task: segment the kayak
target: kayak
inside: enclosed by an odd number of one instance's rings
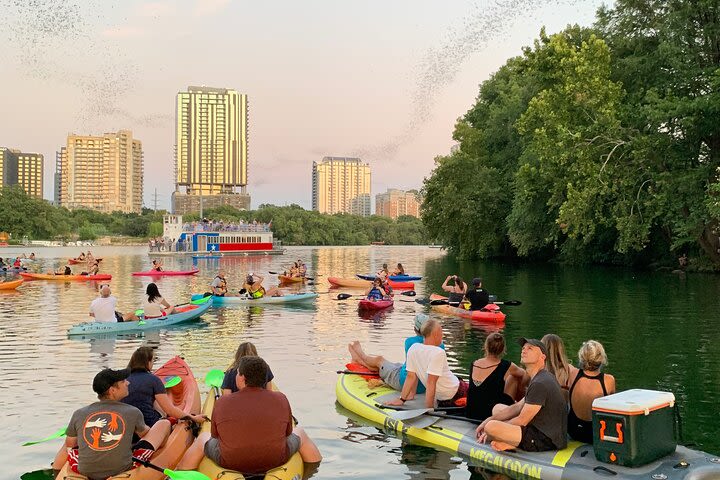
[[[304,470],[304,464],[302,458],[297,451],[286,463],[274,469],[268,471],[264,476],[256,475],[249,475],[247,478],[270,480],[298,480],[303,478]],[[242,480],[246,478],[242,473],[235,471],[224,469],[207,457],[204,457],[196,470],[206,475],[212,480]],[[215,403],[220,394],[219,389],[215,386],[208,394],[203,407],[202,413],[211,418]],[[202,426],[201,432],[210,432],[211,428],[211,422],[205,422]],[[277,390],[274,386],[273,382],[273,390]]]
[[[187,413],[197,414],[200,410],[200,394],[198,386],[193,374],[186,362],[181,357],[177,356],[171,359],[153,373],[165,383],[170,377],[178,376],[182,380],[176,385],[165,390],[169,398],[175,406]],[[157,450],[150,459],[153,464],[173,470],[195,438],[187,422],[178,422],[175,426],[162,447]],[[146,467],[141,467],[117,474],[107,480],[159,480],[166,477],[163,473]],[[70,472],[66,462],[55,480],[87,480],[85,476]]]
[[[302,283],[307,280],[306,277],[294,277],[283,275],[278,275],[278,278],[281,284],[284,283]]]
[[[2,267],[2,272],[7,273],[16,273],[28,271],[26,267],[10,267],[4,266],[6,267]]]
[[[237,305],[279,304],[305,302],[310,301],[318,297],[318,293],[302,293],[275,297],[268,297],[252,298],[245,296],[212,296],[212,305],[216,307],[220,306]],[[203,294],[193,294],[191,298],[194,302],[203,298]]]
[[[68,264],[72,265],[84,263],[87,263],[87,260],[69,259],[68,262]],[[103,258],[95,258],[95,261],[99,262],[103,260]]]
[[[340,374],[336,386],[336,396],[339,403],[351,412],[390,432],[395,432],[402,438],[409,437],[442,450],[463,455],[471,465],[479,466],[515,478],[532,478],[544,480],[599,480],[611,478],[615,480],[648,480],[652,478],[672,480],[708,480],[720,478],[720,459],[709,454],[679,446],[674,453],[646,465],[635,468],[603,463],[596,460],[592,445],[571,441],[564,450],[544,452],[526,452],[519,449],[513,452],[497,452],[488,444],[478,444],[475,433],[477,424],[461,419],[440,418],[437,422],[427,428],[416,428],[390,416],[394,410],[381,408],[383,402],[400,397],[398,392],[386,386],[370,389],[366,379],[359,375]],[[403,405],[405,409],[424,409],[424,394],[420,394]],[[683,461],[689,463],[687,467],[679,468]]]
[[[98,333],[140,331],[162,328],[168,326],[197,319],[207,311],[211,305],[211,301],[205,301],[201,303],[197,301],[201,304],[189,304],[176,307],[176,313],[156,318],[146,319],[141,315],[141,321],[111,322],[84,322],[73,326],[67,331],[68,335],[78,335]]]
[[[499,310],[491,311],[487,311],[479,310],[471,311],[464,308],[456,307],[448,305],[432,305],[431,308],[436,311],[447,314],[479,321],[488,322],[495,322],[499,323],[504,322],[506,315]],[[447,300],[447,297],[436,294],[430,294],[430,300]]]
[[[85,275],[73,275],[51,274],[32,273],[20,272],[20,275],[29,280],[52,280],[59,281],[82,280],[87,281],[110,280],[113,276],[109,274]]]
[[[7,281],[0,283],[0,290],[13,290],[23,283],[24,280],[22,278],[17,280],[11,281]]]
[[[379,310],[387,308],[393,306],[393,300],[391,299],[374,300],[363,299],[359,301],[358,308],[360,310]]]
[[[171,271],[167,270],[159,271],[154,270],[148,271],[136,272],[132,272],[132,276],[186,276],[198,274],[199,270],[198,268],[192,270],[186,271]]]
[[[403,282],[422,280],[422,276],[399,275],[391,275],[387,277],[392,281]],[[370,274],[366,275],[357,274],[356,276],[361,279],[368,280],[372,281],[378,276]]]
[[[347,278],[329,277],[328,281],[331,285],[339,287],[362,288],[368,288],[372,285],[372,281],[365,280],[354,278]],[[414,282],[396,282],[391,280],[387,283],[394,289],[414,289]]]

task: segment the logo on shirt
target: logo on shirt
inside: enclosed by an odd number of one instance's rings
[[[118,446],[125,433],[125,421],[121,416],[114,412],[96,412],[89,415],[85,420],[82,435],[84,440],[91,449],[97,451],[104,451],[111,450]]]

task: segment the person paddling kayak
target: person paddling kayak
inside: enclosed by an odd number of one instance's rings
[[[376,277],[373,281],[373,283],[369,289],[365,293],[367,300],[374,301],[382,300],[389,295],[383,287],[383,282],[380,277]]]
[[[443,290],[449,293],[448,300],[449,305],[457,307],[463,300],[467,291],[467,286],[462,279],[462,278],[456,275],[448,275],[442,286]],[[454,285],[449,285],[450,280],[454,281]]]

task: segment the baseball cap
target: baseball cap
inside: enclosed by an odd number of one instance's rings
[[[539,348],[546,357],[547,357],[548,354],[546,346],[539,340],[535,339],[530,339],[523,337],[522,337],[518,339],[518,343],[521,347],[528,343]]]
[[[98,394],[104,394],[112,386],[119,381],[127,379],[130,373],[129,369],[115,370],[107,368],[99,372],[94,378],[92,388]]]
[[[428,315],[421,313],[417,313],[414,319],[414,329],[419,332],[420,331],[423,324],[429,319]]]

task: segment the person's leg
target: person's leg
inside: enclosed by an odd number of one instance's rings
[[[265,295],[269,297],[278,297],[283,296],[282,292],[276,287],[272,287],[268,290],[267,290]]]
[[[139,318],[135,313],[136,312],[130,312],[123,315],[123,321],[137,321],[141,320]]]
[[[364,352],[361,347],[359,341],[353,341],[348,346],[353,361],[362,365],[371,370],[376,371],[380,370],[381,365],[385,359],[381,356],[377,355],[369,355]]]
[[[154,449],[157,450],[161,447],[169,435],[171,430],[171,424],[167,419],[163,419],[156,422],[150,429],[150,431],[141,439],[148,442],[153,445]]]
[[[204,451],[205,445],[211,437],[210,432],[203,432],[195,439],[193,443],[186,451],[174,470],[195,470],[202,460],[205,454]]]
[[[295,427],[292,432],[300,438],[300,446],[298,450],[302,458],[305,463],[316,463],[321,461],[322,457],[317,447],[305,432],[302,427]]]
[[[517,447],[520,443],[522,439],[522,429],[518,426],[500,421],[492,420],[485,426],[485,431],[490,439],[492,440],[491,445],[496,450],[502,451]]]

